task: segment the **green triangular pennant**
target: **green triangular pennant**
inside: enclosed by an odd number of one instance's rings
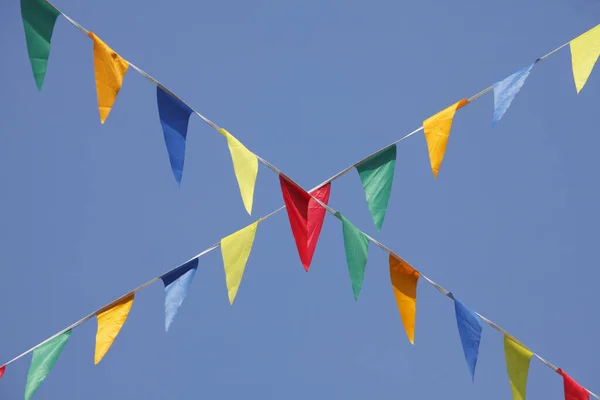
[[[25,389],[25,400],[30,400],[40,385],[46,377],[56,362],[63,348],[69,339],[71,333],[71,329],[44,344],[34,350],[33,353],[31,365],[28,373],[26,386]]]
[[[343,233],[345,252],[355,300],[357,300],[361,289],[364,277],[364,273],[367,260],[369,238],[364,234],[342,215],[338,213],[343,225]]]
[[[59,12],[43,0],[21,0],[21,12],[24,26],[28,52],[31,63],[34,76],[38,89],[41,90],[43,84],[50,52],[50,44],[53,31]]]

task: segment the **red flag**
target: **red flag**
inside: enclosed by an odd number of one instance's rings
[[[588,391],[581,386],[561,369],[560,368],[556,371],[563,376],[564,384],[565,400],[589,400],[590,396]]]
[[[283,196],[290,222],[291,228],[303,266],[308,271],[317,243],[323,223],[326,211],[320,204],[311,197],[311,195],[328,205],[331,183],[315,190],[310,194],[280,174],[280,182]]]
[[[1,368],[0,366],[0,378],[2,378],[3,374],[4,376],[6,366],[2,366]]]

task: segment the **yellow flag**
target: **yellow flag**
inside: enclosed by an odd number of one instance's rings
[[[514,400],[525,400],[526,396],[526,389],[530,360],[533,354],[532,352],[520,344],[514,341],[507,336],[504,336],[504,345],[507,370]]]
[[[600,24],[594,28],[588,31],[571,41],[570,44],[572,60],[572,66],[575,84],[578,93],[581,91],[592,71],[597,60],[600,55]]]
[[[414,336],[416,313],[416,297],[417,283],[420,276],[420,273],[402,259],[390,254],[389,260],[390,276],[397,304],[405,329],[407,335],[411,344],[414,344]]]
[[[117,303],[112,304],[110,308],[97,314],[98,327],[96,337],[95,364],[98,364],[107,352],[111,346],[116,337],[119,333],[128,316],[130,310],[132,306],[134,298],[134,294],[133,293]]]
[[[241,282],[245,267],[252,248],[258,224],[261,220],[259,220],[248,226],[222,239],[221,240],[221,248],[226,278],[226,282],[230,304],[232,305],[236,296],[239,286]]]
[[[94,66],[97,94],[101,123],[104,123],[109,114],[122,85],[123,78],[129,66],[128,62],[122,58],[93,33],[89,32],[88,36],[94,41]]]
[[[429,152],[430,161],[435,179],[438,174],[444,155],[454,116],[456,111],[468,103],[467,99],[463,99],[429,118],[423,122],[424,132]]]
[[[258,160],[255,154],[251,152],[240,142],[226,130],[221,128],[220,133],[226,137],[233,163],[235,173],[238,183],[244,205],[248,213],[251,215],[255,184],[258,171]]]

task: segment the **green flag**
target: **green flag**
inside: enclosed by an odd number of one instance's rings
[[[367,203],[374,222],[378,230],[381,230],[388,204],[392,186],[396,157],[396,145],[394,144],[383,151],[366,160],[356,167],[365,191]]]
[[[341,220],[343,225],[343,232],[345,252],[355,300],[357,300],[361,289],[364,276],[364,272],[367,260],[368,246],[369,240],[364,233],[363,233],[342,215],[338,212],[338,216]]]
[[[28,52],[31,63],[34,76],[38,89],[41,90],[43,84],[50,52],[50,43],[53,31],[59,12],[43,0],[21,0],[21,12],[24,26]]]
[[[56,362],[63,348],[67,342],[71,334],[71,329],[44,344],[34,350],[33,353],[31,365],[28,373],[26,386],[25,389],[25,400],[30,400],[40,385],[46,377]]]

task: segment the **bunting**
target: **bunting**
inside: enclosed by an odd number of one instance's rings
[[[259,220],[248,226],[220,240],[222,255],[226,277],[226,283],[228,290],[228,295],[231,306],[234,301],[238,291],[243,275],[247,261],[251,252],[258,224],[261,220]]]
[[[348,266],[355,301],[357,301],[361,290],[364,277],[364,273],[368,255],[368,246],[369,240],[365,234],[363,233],[341,214],[337,213],[337,217],[341,219],[343,227],[343,235],[346,258]]]
[[[459,333],[465,357],[473,381],[477,361],[482,329],[482,321],[480,317],[469,309],[461,302],[455,298],[454,298],[457,323]]]
[[[239,187],[244,205],[248,213],[251,214],[253,203],[253,198],[256,179],[258,171],[258,160],[255,154],[249,151],[247,148],[225,129],[221,128],[220,132],[227,140],[228,146],[230,151],[236,177]]]
[[[5,372],[6,368],[5,364],[4,366],[0,367],[0,378],[2,378]]]
[[[28,53],[34,77],[38,90],[41,90],[45,77],[50,51],[53,31],[59,12],[43,0],[21,0],[21,13],[24,27]]]
[[[429,152],[430,162],[434,177],[437,178],[444,156],[451,128],[454,116],[456,111],[468,103],[468,100],[463,99],[432,116],[423,122],[423,128]]]
[[[104,123],[110,112],[122,85],[122,81],[129,66],[128,62],[122,58],[93,33],[89,32],[88,36],[94,41],[94,66],[98,103],[101,123]]]
[[[380,232],[388,205],[393,181],[396,158],[396,144],[373,156],[356,166],[360,178],[365,191],[366,198],[373,221]]]
[[[591,73],[600,54],[600,24],[571,41],[570,45],[572,61],[572,69],[577,92],[578,93],[583,89]]]
[[[283,197],[291,227],[300,258],[305,270],[308,272],[311,262],[319,237],[324,220],[326,211],[314,198],[327,205],[329,199],[331,183],[326,185],[313,191],[309,194],[301,188],[281,175],[279,177]]]
[[[501,81],[497,82],[493,85],[494,97],[494,112],[492,124],[494,126],[499,122],[510,106],[513,100],[524,84],[531,71],[535,64],[535,63],[525,67],[509,76]]]
[[[526,390],[530,361],[533,353],[524,346],[505,335],[504,338],[504,347],[507,371],[512,392],[513,400],[525,400],[526,396]]]
[[[119,333],[127,318],[132,306],[134,299],[134,294],[132,293],[116,303],[111,304],[111,307],[97,314],[98,328],[97,327],[95,356],[94,363],[98,364],[110,348],[113,342]]]
[[[56,362],[69,339],[71,334],[71,330],[67,331],[35,349],[33,352],[31,364],[27,377],[27,380],[25,390],[25,400],[30,400],[41,384],[45,379]]]
[[[165,287],[165,330],[167,332],[186,296],[197,269],[199,260],[196,258],[187,262],[161,277],[162,280]]]
[[[563,376],[564,388],[565,400],[589,400],[590,395],[588,391],[580,385],[561,369],[559,368],[556,372]]]
[[[414,344],[414,335],[416,315],[416,301],[417,283],[421,274],[400,257],[390,254],[389,261],[390,277],[395,297],[400,314],[406,333],[411,344]]]

